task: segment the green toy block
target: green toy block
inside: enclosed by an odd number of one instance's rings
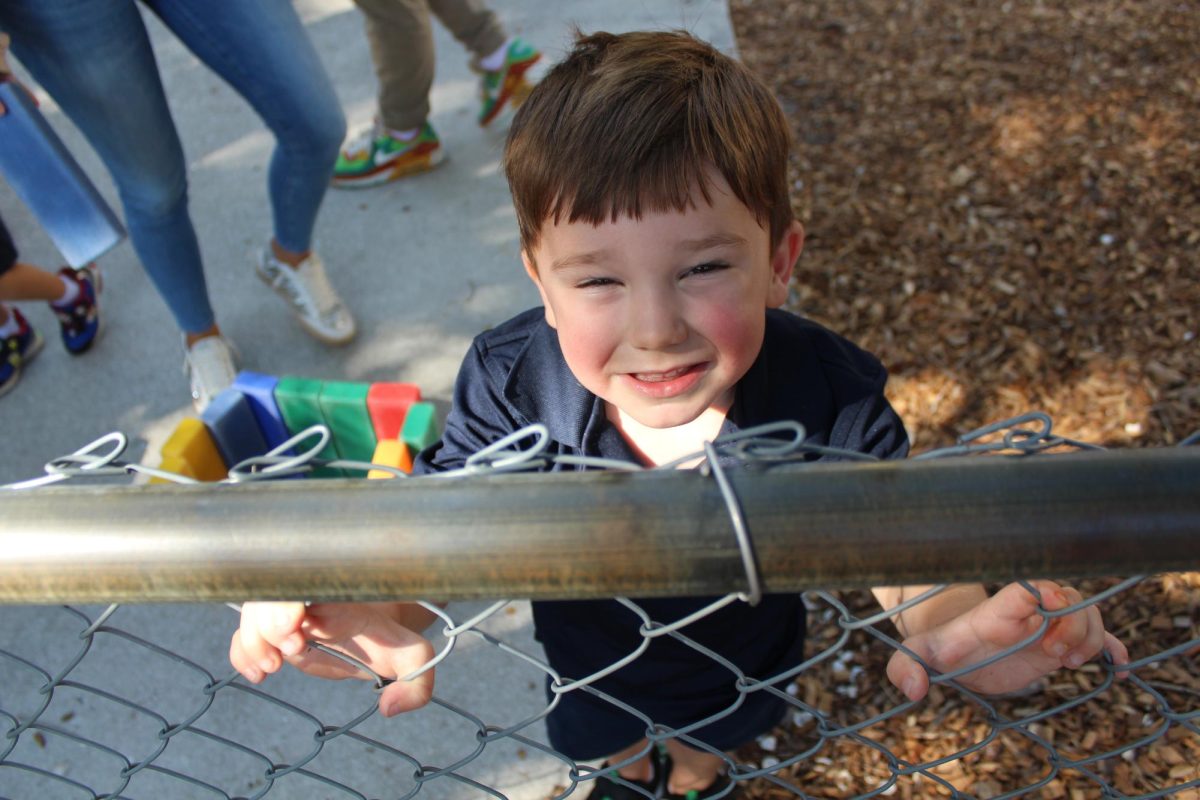
[[[367,397],[370,385],[363,383],[329,381],[324,383],[319,398],[322,414],[332,430],[334,446],[342,459],[370,462],[376,446],[376,436],[367,405]],[[347,475],[358,476],[359,471],[347,470]]]
[[[440,435],[435,407],[432,403],[423,401],[414,403],[408,409],[399,439],[410,447],[414,454],[418,453],[437,441]]]
[[[327,424],[321,410],[319,399],[323,383],[317,380],[286,376],[280,378],[275,388],[275,399],[285,424],[290,434],[295,435],[314,424]],[[327,467],[314,468],[310,474],[314,477],[344,477],[343,470]],[[321,458],[334,459],[338,457],[332,438],[317,456]],[[312,442],[307,440],[295,448],[298,452],[312,446]]]

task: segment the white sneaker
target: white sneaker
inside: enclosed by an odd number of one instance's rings
[[[275,258],[268,247],[262,251],[256,265],[257,276],[288,303],[307,332],[319,340],[332,345],[345,344],[354,338],[357,330],[355,320],[328,281],[323,263],[317,253],[312,253],[294,269]]]
[[[206,337],[198,340],[189,348],[184,340],[185,357],[184,370],[190,377],[192,400],[197,413],[202,412],[216,395],[233,384],[236,378],[235,356],[231,344],[223,337],[218,335]]]

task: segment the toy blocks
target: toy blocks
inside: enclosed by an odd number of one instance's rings
[[[324,425],[330,432],[329,440],[316,457],[325,461],[350,461],[385,466],[406,473],[411,472],[415,455],[438,440],[440,433],[435,405],[421,400],[420,388],[407,383],[324,381],[291,376],[273,376],[246,371],[239,373],[232,387],[218,395],[198,419],[186,418],[163,446],[161,469],[204,481],[224,480],[232,467],[249,458],[263,455],[314,425]],[[310,478],[343,477],[394,478],[394,471],[321,465],[307,473]],[[316,437],[307,437],[283,452],[286,456],[310,450]],[[152,482],[167,482],[156,477]]]

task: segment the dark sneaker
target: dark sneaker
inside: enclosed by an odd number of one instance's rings
[[[30,325],[18,309],[9,307],[9,312],[18,324],[18,332],[0,339],[0,395],[4,395],[13,389],[20,379],[22,369],[43,347],[43,339]]]
[[[99,272],[90,266],[79,269],[64,267],[60,269],[58,274],[68,280],[75,282],[79,288],[78,295],[74,301],[64,306],[53,303],[50,304],[60,324],[62,341],[68,352],[75,355],[81,354],[90,348],[99,332],[100,322],[97,299],[101,286]]]
[[[625,778],[619,778],[615,770],[604,772],[592,781],[593,787],[586,800],[646,800],[647,795],[654,798],[660,798],[665,787],[665,779],[669,771],[670,760],[655,746],[651,752],[651,763],[654,771],[649,780],[641,781]],[[608,766],[607,761],[600,769],[605,770]]]

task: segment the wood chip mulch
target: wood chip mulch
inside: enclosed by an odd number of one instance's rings
[[[908,426],[915,452],[943,446],[971,428],[1033,410],[1047,411],[1063,436],[1113,447],[1170,447],[1200,428],[1200,17],[1195,3],[1176,0],[1094,0],[1066,3],[1037,0],[729,0],[740,55],[771,85],[793,125],[792,200],[808,234],[790,306],[879,354],[891,373],[889,396]],[[1125,640],[1135,660],[1200,637],[1200,575],[1176,574],[1154,577],[1102,604],[1107,627]],[[1067,759],[1099,754],[1145,737],[1163,723],[1151,696],[1126,683],[1034,726]],[[895,719],[861,732],[911,762],[928,762],[967,748],[989,735],[985,714],[949,689]],[[848,655],[799,680],[794,690],[841,724],[896,707],[900,697],[883,678],[887,651],[852,638]],[[937,768],[936,773],[966,795],[984,798],[1036,784],[1052,771],[1046,751],[1008,732],[975,752]],[[1117,791],[1134,796],[1200,779],[1200,737],[1178,724],[1154,743],[1092,765]],[[783,773],[813,797],[851,797],[881,787],[889,774],[885,759],[870,748],[839,738]],[[1169,658],[1137,673],[1165,695],[1175,712],[1200,710],[1200,655]],[[1002,713],[1020,716],[1057,705],[1096,684],[1099,667],[1054,675],[1040,694],[996,703]],[[738,754],[747,764],[786,758],[816,744],[815,723],[802,715]],[[1100,787],[1077,770],[1066,769],[1027,797],[1095,799]],[[937,782],[910,776],[887,793],[901,798],[949,796]],[[812,653],[838,631],[814,613]],[[760,780],[747,791],[754,800],[794,795]],[[847,592],[838,596],[865,616],[874,606],[868,594]],[[1078,582],[1085,595],[1100,591],[1113,581]],[[1200,791],[1188,788],[1174,797],[1200,800]]]

